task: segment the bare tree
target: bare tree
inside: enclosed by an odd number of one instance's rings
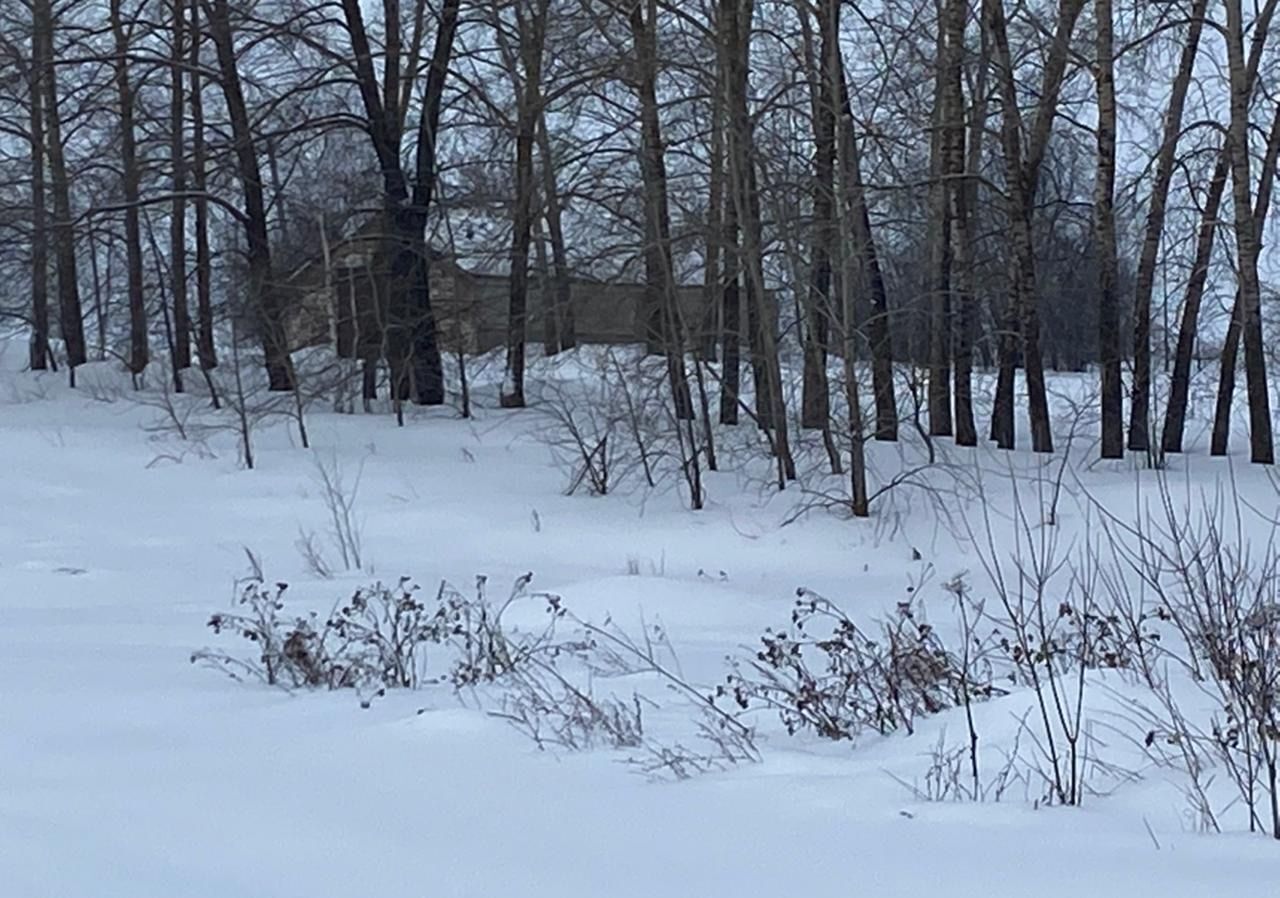
[[[523,0],[513,3],[518,43],[516,51],[505,50],[516,93],[515,188],[507,330],[506,369],[500,401],[503,408],[525,407],[525,372],[528,306],[528,269],[533,213],[534,176],[533,157],[536,129],[540,117],[542,68],[549,0],[529,0],[527,10]],[[502,24],[494,20],[500,44],[505,42],[505,30]]]
[[[44,131],[54,218],[52,229],[55,248],[59,302],[59,322],[71,383],[75,385],[75,368],[87,361],[77,269],[74,221],[71,206],[69,177],[64,153],[54,38],[54,19],[50,0],[33,0],[32,6],[35,41],[39,47],[35,67],[43,72],[40,83],[44,90],[42,105],[45,117]]]
[[[865,324],[872,357],[873,389],[876,413],[875,439],[883,441],[896,441],[898,437],[898,411],[893,372],[893,358],[888,291],[880,262],[880,256],[872,229],[863,176],[858,134],[851,107],[847,81],[842,62],[838,70],[841,117],[844,124],[842,174],[844,178],[844,193],[850,205],[849,230],[857,256],[856,270],[870,299],[870,309]]]
[[[945,0],[946,55],[944,61],[943,97],[946,114],[942,125],[945,140],[944,177],[948,200],[949,288],[951,297],[954,350],[954,426],[956,443],[963,446],[974,446],[977,442],[972,390],[973,344],[976,316],[973,282],[973,260],[970,216],[976,194],[976,179],[970,178],[966,146],[965,107],[962,83],[965,31],[968,9],[967,0]],[[971,126],[973,152],[979,153],[985,108],[975,101]],[[977,94],[985,93],[986,55],[979,60],[980,74]]]
[[[48,231],[45,189],[45,155],[44,110],[46,91],[43,81],[51,72],[49,62],[43,56],[44,41],[38,31],[33,28],[29,78],[29,134],[31,153],[31,222],[32,228],[31,251],[31,337],[29,363],[33,370],[46,370],[50,359],[48,293]]]
[[[190,107],[192,130],[192,159],[191,172],[193,192],[196,290],[197,306],[197,345],[200,367],[206,374],[217,366],[217,350],[215,342],[211,276],[212,258],[209,233],[209,200],[205,195],[207,191],[205,121],[203,103],[201,0],[191,0],[189,24],[190,45],[189,49]]]
[[[736,425],[739,420],[741,365],[741,260],[739,219],[734,188],[729,183],[723,199],[722,233],[714,236],[722,251],[723,265],[720,280],[722,362],[719,419],[722,424]],[[727,109],[727,78],[723,78],[723,93],[717,91],[717,100],[713,114],[720,115],[721,103]],[[721,57],[727,52],[728,38],[723,33],[730,17],[721,15],[719,21],[721,36]],[[721,166],[725,181],[729,182],[728,171],[732,163],[728,157],[728,141],[726,137]],[[727,68],[722,59],[720,71]],[[722,132],[729,130],[726,122]]]
[[[124,209],[130,344],[128,369],[136,377],[144,371],[149,361],[148,329],[144,294],[143,267],[140,222],[140,175],[134,124],[134,92],[130,79],[130,43],[122,8],[122,0],[111,0],[108,5],[110,25],[114,41],[113,67],[118,103],[121,163],[121,186]]]
[[[1231,167],[1229,146],[1224,141],[1211,177],[1200,220],[1193,264],[1185,290],[1173,371],[1162,439],[1162,449],[1166,452],[1181,452],[1185,428],[1192,359],[1205,287],[1211,265],[1220,209]],[[1255,84],[1263,55],[1270,23],[1276,8],[1276,0],[1266,0],[1256,16],[1246,70],[1246,79],[1249,85]],[[1262,187],[1272,176],[1273,164],[1263,166],[1258,202],[1262,203],[1270,192]],[[1212,450],[1222,454],[1226,451],[1226,430],[1215,435]],[[1229,341],[1224,347],[1224,355],[1229,355],[1234,370],[1235,343]],[[1228,335],[1238,341],[1238,329],[1228,327]],[[1265,218],[1264,214],[1254,216],[1260,227]],[[1274,139],[1269,141],[1269,146],[1275,146]],[[1229,389],[1234,390],[1234,378]]]
[[[208,32],[216,50],[222,91],[230,122],[238,173],[244,197],[242,224],[245,230],[250,299],[260,332],[269,387],[273,391],[291,391],[295,386],[284,337],[279,298],[274,280],[266,207],[256,140],[243,90],[230,9],[228,0],[203,0]]]
[[[1162,436],[1162,452],[1177,453],[1182,452],[1190,385],[1192,359],[1199,326],[1199,317],[1212,258],[1214,243],[1219,224],[1218,216],[1229,173],[1229,162],[1224,146],[1218,157],[1209,185],[1198,227],[1195,252],[1189,278],[1185,288],[1169,396]]]
[[[754,164],[752,129],[748,105],[748,76],[754,0],[723,0],[720,7],[724,28],[728,130],[727,134],[729,179],[735,212],[741,225],[741,260],[747,296],[748,323],[756,397],[755,417],[759,426],[769,434],[778,469],[779,488],[795,478],[795,463],[791,452],[775,332],[777,312],[766,289],[763,268],[761,222]]]
[[[1097,57],[1095,68],[1098,107],[1097,146],[1097,170],[1094,192],[1094,230],[1099,256],[1098,274],[1099,342],[1101,361],[1101,418],[1102,424],[1101,457],[1120,458],[1124,452],[1120,343],[1120,320],[1117,292],[1117,264],[1115,219],[1113,206],[1116,160],[1116,100],[1115,96],[1112,6],[1111,0],[1095,0],[1095,17]]]
[[[851,182],[859,180],[856,138],[845,84],[842,58],[837,45],[833,42],[825,44],[821,67],[821,76],[826,85],[825,92],[840,94],[839,119],[837,126],[837,156],[834,174],[837,202],[833,204],[838,239],[833,243],[833,267],[839,274],[844,393],[848,416],[850,497],[850,507],[854,517],[866,517],[870,514],[862,405],[856,364],[857,348],[853,295],[855,266],[864,267],[868,259],[868,243],[860,244],[856,235],[860,226],[867,226],[865,199],[860,189],[851,187]],[[839,34],[840,2],[830,0],[820,6],[821,28],[824,34]],[[893,435],[896,439],[896,406]],[[877,421],[877,435],[882,424],[889,423]],[[874,249],[870,249],[870,259],[875,260]]]
[[[1258,263],[1261,240],[1253,203],[1249,143],[1251,92],[1244,53],[1244,21],[1240,0],[1225,0],[1228,71],[1230,83],[1230,121],[1227,138],[1231,168],[1238,279],[1237,309],[1232,316],[1232,328],[1239,327],[1243,337],[1250,422],[1251,461],[1271,465],[1274,460],[1269,394],[1263,354]],[[1215,422],[1215,444],[1220,423],[1229,420],[1230,389],[1224,385],[1234,381],[1234,364],[1229,369],[1224,358],[1218,413]]]
[[[1026,377],[1033,450],[1051,453],[1053,446],[1040,345],[1040,324],[1037,306],[1034,245],[1032,233],[1036,188],[1055,118],[1074,27],[1083,6],[1083,0],[1060,0],[1058,18],[1047,57],[1035,117],[1024,154],[1022,117],[1019,108],[1015,70],[1006,28],[1003,0],[984,0],[986,21],[992,37],[995,66],[1000,80],[1003,111],[1001,132],[1006,168],[1006,198],[1010,229],[1011,298],[1000,343],[1000,368],[991,435],[1001,449],[1014,448],[1014,371],[1019,348]]]
[[[817,72],[809,75],[814,128],[813,213],[809,283],[805,307],[804,356],[801,426],[827,431],[830,425],[830,402],[827,369],[828,342],[832,328],[832,244],[835,237],[835,130],[837,102],[831,79],[827,75],[827,62],[839,40],[839,35],[831,31],[839,22],[823,2],[818,5],[820,39],[816,64]],[[809,11],[802,6],[798,13],[807,27]]]
[[[169,265],[173,314],[173,368],[176,373],[191,367],[190,317],[187,286],[186,197],[185,91],[184,86],[188,29],[182,0],[171,0],[170,109],[170,164],[174,197],[170,217]],[[175,389],[181,392],[181,378],[175,374]]]
[[[658,348],[665,356],[675,416],[678,421],[691,421],[694,415],[685,362],[684,324],[678,304],[671,244],[671,227],[667,185],[667,175],[657,93],[658,56],[657,31],[658,0],[647,0],[646,8],[635,7],[627,19],[633,38],[637,75],[635,86],[640,107],[641,129],[640,165],[645,197],[645,244],[647,303],[657,312]],[[688,443],[694,443],[691,429]],[[700,507],[701,499],[698,495],[695,500]]]
[[[544,351],[550,355],[576,346],[576,328],[572,298],[570,272],[562,220],[562,203],[556,175],[556,158],[547,128],[545,106],[540,111],[537,129],[537,146],[542,175],[543,215],[551,248],[552,269],[552,290],[550,296],[544,296]]]
[[[1129,450],[1146,451],[1150,443],[1149,427],[1151,378],[1151,358],[1150,335],[1151,303],[1157,261],[1165,223],[1168,196],[1176,164],[1178,139],[1182,131],[1184,110],[1197,56],[1208,0],[1194,0],[1187,25],[1187,29],[1165,116],[1162,140],[1157,156],[1155,177],[1148,209],[1134,295],[1134,369],[1128,439]],[[1108,409],[1104,406],[1104,457],[1116,457],[1107,455],[1106,435]],[[1104,368],[1108,363],[1106,356],[1111,347],[1103,348]],[[1103,404],[1110,401],[1104,384]]]
[[[962,52],[962,45],[954,47],[955,30],[950,20],[956,15],[946,2],[935,4],[937,12],[934,106],[931,133],[928,240],[929,358],[927,397],[930,436],[950,436],[953,432],[950,357],[952,326],[951,272],[953,249],[951,234],[952,196],[960,187],[959,172],[952,171],[956,157],[952,147],[956,134],[963,135],[962,125],[958,129],[956,119],[962,120],[964,107],[955,103],[952,84],[958,64],[951,59]]]
[[[417,56],[425,13],[421,5],[415,10],[415,32],[406,49],[401,34],[399,0],[385,0],[383,10],[387,46],[380,80],[361,5],[357,0],[342,0],[343,20],[355,55],[351,63],[364,110],[368,135],[378,162],[383,188],[383,230],[378,268],[384,273],[385,311],[383,326],[388,360],[392,376],[392,394],[397,404],[412,392],[417,403],[431,405],[444,403],[443,370],[430,294],[429,259],[425,233],[436,181],[436,139],[449,64],[458,24],[460,0],[445,0],[440,9],[433,52],[429,63],[416,136],[416,163],[411,175],[401,162],[401,146],[409,102],[420,66]]]

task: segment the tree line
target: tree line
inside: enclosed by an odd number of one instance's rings
[[[297,0],[0,0],[0,313],[30,334],[30,368],[75,370],[92,358],[115,357],[138,379],[159,360],[177,391],[193,368],[208,381],[229,345],[253,339],[270,389],[293,390],[299,377],[285,333],[289,272],[361,222],[377,222],[378,332],[362,353],[367,394],[381,369],[392,401],[440,405],[450,393],[431,293],[432,248],[482,242],[509,279],[502,405],[525,406],[528,341],[552,355],[577,343],[569,283],[579,271],[643,281],[648,352],[662,356],[673,415],[690,433],[749,420],[765,434],[782,483],[796,476],[791,443],[806,431],[820,433],[837,470],[839,442],[857,479],[864,440],[895,441],[907,424],[969,447],[983,437],[1012,450],[1022,404],[1033,451],[1054,451],[1051,369],[1091,371],[1102,458],[1182,452],[1204,360],[1216,376],[1211,452],[1228,452],[1238,368],[1243,367],[1252,461],[1274,462],[1264,320],[1266,226],[1280,145],[1280,106],[1265,88],[1280,59],[1271,31],[1276,0],[1177,0],[1155,3],[1109,0],[882,0],[874,5],[828,0]],[[695,283],[704,291],[697,321],[681,310],[675,288]],[[540,335],[528,331],[533,286],[549,297]]]

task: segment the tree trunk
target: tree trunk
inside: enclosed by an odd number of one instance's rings
[[[1162,436],[1162,450],[1167,453],[1178,453],[1182,451],[1194,348],[1198,326],[1198,321],[1217,231],[1219,211],[1230,169],[1228,154],[1225,145],[1218,158],[1200,219],[1194,260],[1185,290],[1169,398]]]
[[[1228,63],[1231,88],[1231,114],[1228,138],[1231,156],[1234,227],[1237,245],[1240,313],[1238,320],[1244,344],[1249,409],[1251,462],[1266,464],[1274,464],[1274,455],[1269,397],[1262,337],[1258,267],[1261,239],[1261,222],[1256,221],[1251,195],[1250,154],[1248,143],[1251,88],[1243,57],[1244,27],[1240,0],[1226,0]],[[1233,373],[1223,369],[1222,376],[1224,381],[1233,379]]]
[[[99,242],[99,231],[91,221],[88,236],[90,275],[92,286],[92,304],[96,329],[96,357],[100,360],[105,360],[107,343],[106,324],[108,302],[104,300],[104,292],[109,295],[114,292],[112,288],[112,272],[114,268],[114,260],[110,240],[106,241],[107,270],[104,277],[100,270],[98,246]],[[105,292],[102,286],[105,279]]]
[[[1230,119],[1227,140],[1231,171],[1235,237],[1237,249],[1237,296],[1224,346],[1211,452],[1216,455],[1226,454],[1233,399],[1237,342],[1243,338],[1249,410],[1251,462],[1266,464],[1275,463],[1262,334],[1260,304],[1261,293],[1258,269],[1264,208],[1254,209],[1250,169],[1251,163],[1248,141],[1252,85],[1244,56],[1244,24],[1240,0],[1226,0],[1226,34],[1230,88]],[[1274,128],[1268,147],[1269,162],[1274,169],[1273,145],[1280,128]],[[1259,200],[1269,200],[1271,179],[1267,177],[1265,185],[1261,185]]]
[[[1013,417],[1015,350],[1020,350],[1026,381],[1033,451],[1051,453],[1053,446],[1041,351],[1032,226],[1036,191],[1040,168],[1046,153],[1065,72],[1071,37],[1084,0],[1061,0],[1058,21],[1046,63],[1033,126],[1024,158],[1022,146],[1022,125],[1014,67],[1006,30],[1003,0],[984,0],[1001,87],[1003,109],[1001,133],[1006,163],[1006,197],[1009,216],[1012,288],[1006,330],[1001,340],[1000,368],[992,427],[993,436],[1000,448],[1012,449],[1015,443]]]
[[[49,335],[48,286],[48,234],[45,189],[44,79],[48,77],[49,62],[43,55],[44,42],[39,34],[33,32],[30,75],[30,124],[32,229],[31,260],[31,339],[29,353],[29,363],[32,370],[47,370],[50,354]]]
[[[739,420],[741,365],[740,349],[741,329],[740,253],[738,220],[735,199],[731,195],[726,197],[723,218],[723,271],[721,285],[722,321],[722,367],[719,420],[724,425],[736,425]]]
[[[1225,336],[1220,366],[1221,379],[1219,385],[1211,447],[1211,455],[1226,455],[1229,441],[1231,417],[1235,383],[1234,375],[1238,358],[1242,326],[1242,298],[1238,289]],[[1254,210],[1254,219],[1260,245],[1269,210],[1277,162],[1280,158],[1280,105],[1277,105],[1268,139]]]
[[[294,387],[280,315],[279,301],[273,278],[268,226],[261,173],[256,151],[255,140],[237,66],[237,56],[227,0],[209,0],[206,6],[209,32],[217,53],[223,94],[231,127],[235,157],[244,195],[244,224],[246,236],[250,300],[260,328],[269,389],[274,392],[289,391]]]
[[[174,342],[175,334],[169,304],[169,298],[165,284],[165,274],[162,251],[150,221],[145,219],[146,232],[156,279],[156,288],[159,295],[159,308],[164,337],[168,348],[173,388],[174,393],[179,394],[186,392],[181,370],[177,365],[177,354]]]
[[[203,89],[201,49],[200,0],[190,0],[190,105],[192,124],[192,184],[195,195],[194,201],[195,255],[197,310],[197,350],[201,369],[207,372],[218,366],[212,305],[211,254],[209,235],[209,203],[205,195],[207,190],[205,125],[203,106]]]
[[[1219,381],[1215,404],[1215,412],[1212,429],[1210,455],[1215,456],[1226,456],[1229,447],[1236,372],[1238,366],[1240,341],[1242,330],[1243,305],[1239,286],[1232,306],[1219,362]]]
[[[533,141],[531,111],[526,108],[520,108],[516,139],[515,188],[515,210],[513,222],[513,241],[511,250],[506,355],[506,372],[499,402],[503,408],[521,408],[525,406],[524,383],[525,372],[528,277],[528,257],[530,246],[532,193],[533,189],[532,154]]]
[[[1021,121],[1017,106],[1017,96],[1004,21],[1003,0],[984,0],[984,23],[992,38],[1001,85],[1003,111],[1001,132],[1006,164],[1006,207],[1009,220],[1011,242],[1015,223],[1022,220],[1022,209],[1026,201],[1019,188],[1021,184]],[[1007,255],[1010,288],[998,341],[999,368],[991,422],[990,437],[1001,449],[1013,449],[1016,444],[1014,389],[1018,342],[1021,327],[1019,295],[1022,277],[1019,260],[1022,250],[1011,247]]]
[[[1098,101],[1097,170],[1094,194],[1094,233],[1099,255],[1099,342],[1101,369],[1101,458],[1121,458],[1124,453],[1120,339],[1120,316],[1116,289],[1118,269],[1113,205],[1116,158],[1116,106],[1113,59],[1112,0],[1096,0],[1095,7],[1097,52],[1096,75]],[[1141,431],[1145,450],[1146,418],[1145,413],[1141,417]],[[1133,422],[1140,419],[1135,410]],[[1137,393],[1135,373],[1135,398]]]
[[[407,94],[400,86],[399,35],[393,37],[393,64],[384,66],[381,87],[359,0],[342,0],[344,23],[351,41],[356,80],[368,123],[367,129],[382,177],[384,231],[377,254],[379,269],[385,274],[376,292],[382,314],[383,343],[391,375],[393,402],[399,403],[412,395],[417,404],[434,405],[444,402],[443,368],[430,296],[429,257],[425,231],[435,184],[435,138],[458,18],[459,0],[446,0],[441,8],[435,46],[429,68],[417,138],[417,162],[412,186],[399,157],[405,112],[397,106]],[[417,59],[407,60],[409,71],[417,72]]]
[[[887,287],[879,263],[879,257],[871,225],[861,170],[860,151],[842,62],[838,72],[843,137],[841,143],[843,151],[842,173],[845,180],[845,193],[850,206],[848,223],[858,264],[854,266],[870,300],[870,311],[866,323],[872,359],[872,382],[876,414],[875,439],[879,441],[897,441],[899,422],[893,368],[892,337]],[[854,326],[852,320],[846,320],[842,326],[850,332]]]
[[[779,471],[779,488],[795,477],[795,464],[791,454],[775,334],[776,310],[766,293],[763,271],[761,221],[753,160],[753,137],[747,97],[751,26],[755,0],[724,0],[727,75],[729,171],[734,205],[741,224],[742,240],[741,260],[746,290],[753,370],[756,386],[756,417],[761,428],[769,432]]]
[[[1151,306],[1157,260],[1165,219],[1167,199],[1177,161],[1176,154],[1187,94],[1192,78],[1208,0],[1194,0],[1190,15],[1187,34],[1174,80],[1165,117],[1161,145],[1158,153],[1151,200],[1147,215],[1134,293],[1134,366],[1128,439],[1128,449],[1144,452],[1150,445],[1151,363],[1150,330]]]
[[[832,249],[832,265],[840,309],[844,391],[848,417],[850,510],[855,517],[864,518],[870,514],[865,449],[866,436],[861,401],[861,393],[856,366],[858,347],[853,292],[856,268],[863,268],[862,277],[865,283],[870,281],[866,270],[868,247],[857,235],[858,228],[865,224],[865,207],[860,189],[854,190],[852,183],[859,179],[856,145],[851,113],[844,85],[843,63],[837,47],[823,60],[823,74],[828,81],[836,84],[841,96],[837,133],[843,133],[846,137],[836,143],[837,156],[834,174],[838,200],[833,206],[837,236]],[[838,0],[833,0],[827,11],[833,15],[838,12]],[[873,247],[869,256],[874,262],[875,256]],[[894,421],[896,437],[896,406]]]
[[[771,319],[768,308],[769,299],[764,288],[763,271],[763,227],[753,150],[747,149],[743,164],[747,166],[745,177],[745,195],[739,197],[742,232],[743,286],[747,319],[747,335],[749,358],[755,402],[754,410],[756,422],[764,431],[775,428],[778,409],[770,382],[770,352],[767,345],[775,336],[776,308]]]
[[[803,428],[826,430],[830,425],[830,402],[827,372],[827,360],[832,318],[832,253],[834,237],[835,138],[836,96],[830,78],[828,60],[838,45],[838,3],[833,0],[823,0],[818,7],[820,38],[816,75],[810,78],[813,103],[815,158],[814,166],[812,246],[808,300],[805,304],[804,353],[801,423]]]
[[[724,191],[724,144],[722,67],[717,65],[709,103],[710,127],[707,213],[704,236],[704,265],[702,331],[699,337],[697,350],[700,361],[714,362],[717,358],[717,346],[722,328],[722,278]]]
[[[1184,435],[1192,360],[1204,290],[1216,235],[1218,212],[1230,169],[1229,147],[1225,144],[1221,149],[1201,218],[1195,258],[1184,299],[1169,400],[1161,446],[1167,452],[1181,452]],[[1245,76],[1252,91],[1265,47],[1270,21],[1276,9],[1276,0],[1267,0],[1257,15]],[[1268,160],[1263,167],[1255,219],[1260,224],[1265,221],[1276,159],[1273,151],[1280,148],[1276,135],[1280,127],[1280,109],[1268,144]],[[1215,433],[1213,443],[1219,455],[1226,452],[1229,421],[1225,421],[1220,433]],[[1229,342],[1224,344],[1224,356],[1229,355],[1234,373],[1235,346]],[[1238,341],[1239,330],[1229,324],[1227,336]],[[1227,395],[1226,414],[1230,412],[1230,394]],[[1234,379],[1227,390],[1233,393]],[[1232,321],[1237,314],[1233,308]]]
[[[48,67],[42,82],[44,90],[43,105],[50,189],[52,193],[54,218],[52,229],[55,249],[59,302],[59,325],[73,384],[75,375],[74,369],[87,361],[77,267],[74,224],[71,210],[69,178],[66,167],[58,102],[58,94],[53,35],[54,24],[50,0],[33,0],[33,20],[36,38],[41,42],[41,58]]]
[[[395,107],[388,108],[384,102],[398,97],[398,93],[382,91],[359,0],[342,0],[344,22],[354,55],[353,67],[368,125],[367,129],[382,177],[383,199],[381,234],[375,257],[375,269],[383,275],[375,285],[374,302],[380,313],[382,346],[389,368],[391,397],[398,414],[402,403],[410,398],[412,389],[411,369],[413,314],[410,298],[421,261],[417,256],[423,239],[418,233],[418,217],[410,205],[410,186],[401,161],[402,118]],[[383,80],[397,77],[390,67],[383,67]],[[398,30],[399,22],[387,28]]]
[[[989,439],[1002,449],[1013,449],[1016,443],[1015,428],[1014,384],[1018,359],[1018,342],[1020,331],[1016,305],[1011,292],[1006,301],[1006,308],[1002,311],[997,335],[997,350],[998,368],[996,389],[993,402]],[[1015,263],[1011,254],[1008,263],[1010,285],[1016,284],[1018,276]]]
[[[977,445],[972,394],[973,349],[976,304],[973,285],[972,237],[969,216],[976,202],[977,180],[969,175],[962,83],[965,29],[968,10],[967,0],[946,0],[949,56],[946,77],[946,93],[952,114],[948,123],[947,173],[951,180],[949,216],[950,225],[952,313],[956,315],[954,363],[954,422],[956,443],[962,446]],[[985,52],[979,61],[980,73],[971,131],[974,151],[980,154],[982,129],[985,116],[985,74],[988,65]]]
[[[182,0],[172,0],[172,24],[170,78],[170,154],[174,195],[170,221],[170,269],[173,310],[173,366],[176,372],[191,367],[190,336],[190,318],[188,305],[186,235],[186,169],[185,154],[184,43],[187,33]]]
[[[547,7],[545,0],[536,0],[531,19],[527,20],[517,12],[519,23],[519,63],[523,71],[521,76],[512,71],[517,93],[517,113],[514,208],[507,331],[506,372],[499,403],[505,408],[522,408],[526,404],[524,388],[526,353],[528,297],[528,266],[532,224],[534,183],[533,152],[536,125],[540,114],[540,90]]]
[[[540,114],[537,135],[543,177],[544,217],[551,246],[552,278],[552,296],[545,304],[550,326],[554,327],[556,350],[567,350],[576,347],[576,329],[572,297],[571,280],[562,222],[562,211],[555,169],[555,160],[545,120],[545,114]]]
[[[684,328],[676,291],[671,243],[671,232],[666,169],[657,94],[657,67],[656,0],[648,0],[647,14],[636,6],[630,17],[638,70],[637,93],[639,99],[642,138],[640,159],[645,198],[647,291],[660,311],[661,349],[666,358],[669,385],[672,391],[674,413],[677,420],[691,420],[694,416],[692,400],[685,367]]]
[[[720,236],[723,265],[719,300],[722,349],[722,367],[719,418],[721,425],[738,425],[741,381],[741,253],[737,205],[736,183],[733,179],[734,160],[731,155],[734,149],[729,132],[734,124],[729,120],[730,90],[730,57],[736,37],[730,30],[731,25],[736,29],[737,16],[731,5],[737,0],[717,0],[717,80],[712,112],[720,121],[720,132],[723,148],[721,175],[725,185],[721,219],[723,226]]]
[[[445,395],[442,361],[438,343],[436,324],[431,303],[429,272],[430,261],[425,235],[425,229],[436,185],[436,135],[438,131],[443,96],[459,18],[460,0],[444,0],[439,16],[439,22],[426,84],[418,132],[413,207],[420,222],[416,229],[418,265],[409,304],[414,311],[413,349],[415,400],[420,405],[438,405],[444,403]]]
[[[553,294],[552,271],[548,247],[549,239],[544,229],[546,217],[545,208],[545,200],[539,195],[535,207],[541,206],[540,210],[534,212],[534,235],[532,240],[536,261],[537,292],[542,314],[543,335],[542,340],[544,356],[548,357],[560,353],[558,325],[556,320],[555,299]]]
[[[124,203],[125,238],[130,335],[129,372],[136,376],[144,371],[149,361],[148,325],[145,306],[139,205],[140,181],[134,125],[134,95],[129,76],[129,45],[122,16],[122,0],[111,0],[108,7],[115,52],[113,64],[119,111],[122,198]]]
[[[928,230],[929,260],[927,293],[929,306],[927,406],[930,436],[950,436],[953,432],[950,386],[951,296],[951,195],[958,183],[951,170],[952,155],[950,146],[957,119],[962,119],[963,110],[951,106],[950,88],[951,58],[961,50],[950,46],[951,28],[949,24],[950,14],[944,1],[935,4],[938,12],[935,69],[934,109],[932,116]]]

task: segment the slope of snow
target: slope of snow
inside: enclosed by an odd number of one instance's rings
[[[583,615],[620,621],[662,620],[690,676],[709,683],[723,675],[723,656],[754,644],[765,627],[785,623],[797,585],[816,589],[858,613],[894,606],[928,563],[944,578],[976,564],[922,506],[893,523],[854,523],[816,511],[785,527],[797,496],[774,496],[732,475],[710,475],[710,508],[692,515],[674,494],[568,498],[544,447],[527,438],[529,415],[482,410],[478,421],[459,421],[449,411],[415,412],[402,430],[387,416],[312,415],[313,451],[364,468],[358,507],[372,571],[314,579],[293,547],[300,528],[324,531],[326,518],[310,459],[282,425],[260,435],[257,471],[240,471],[229,435],[210,441],[216,457],[173,460],[142,430],[155,411],[67,392],[58,379],[5,370],[0,385],[0,894],[17,898],[325,898],[329,896],[697,896],[998,895],[1075,896],[1268,894],[1280,879],[1280,851],[1263,837],[1198,835],[1185,817],[1183,798],[1157,774],[1076,809],[1035,810],[1017,795],[998,805],[923,804],[895,780],[920,777],[941,728],[963,724],[946,714],[913,735],[867,740],[856,749],[764,732],[761,763],[678,783],[650,783],[606,750],[566,756],[540,751],[502,722],[465,707],[441,688],[389,696],[363,711],[349,693],[296,694],[240,685],[189,663],[190,652],[214,639],[204,627],[210,612],[227,607],[248,546],[262,556],[268,579],[288,580],[298,595],[326,604],[373,577],[464,584],[483,572],[498,589],[528,569]],[[1090,488],[1131,503],[1136,476],[1130,464],[1081,469]],[[981,708],[988,733],[1008,735],[1017,707],[998,703]],[[1211,483],[1225,468],[1189,458],[1197,482]]]

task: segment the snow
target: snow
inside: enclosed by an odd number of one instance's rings
[[[776,495],[736,475],[710,475],[710,508],[691,514],[674,491],[593,498],[563,496],[564,477],[529,434],[533,414],[480,407],[476,421],[460,421],[450,410],[414,411],[403,429],[389,416],[312,414],[314,451],[364,469],[358,504],[371,571],[317,580],[293,548],[300,528],[323,531],[327,521],[310,458],[283,424],[259,434],[257,470],[240,470],[230,434],[210,440],[214,458],[159,459],[170,448],[143,432],[156,413],[123,398],[107,403],[65,389],[59,376],[20,373],[21,346],[0,353],[0,894],[17,898],[262,898],[266,896],[699,896],[998,895],[1075,896],[1267,894],[1280,876],[1280,854],[1270,840],[1237,832],[1212,836],[1196,833],[1177,787],[1158,771],[1074,809],[1037,809],[1020,795],[983,805],[919,802],[897,780],[918,780],[941,730],[960,734],[964,719],[944,713],[915,732],[842,745],[788,737],[762,719],[762,762],[679,782],[650,782],[604,749],[574,754],[540,751],[514,729],[440,689],[390,695],[363,711],[349,693],[294,693],[240,684],[189,662],[190,652],[215,640],[204,626],[210,613],[227,607],[248,546],[303,600],[330,603],[363,582],[408,574],[429,588],[444,578],[464,588],[482,572],[498,590],[527,570],[581,615],[631,626],[660,619],[689,677],[709,684],[724,676],[723,657],[755,644],[764,627],[786,623],[797,585],[815,589],[857,613],[892,607],[930,563],[939,574],[923,590],[940,597],[939,579],[976,566],[975,557],[919,505],[893,522],[853,522],[816,510],[789,524],[797,494]],[[1078,467],[1090,490],[1131,506],[1138,474],[1129,464]],[[985,732],[996,742],[1012,733],[1023,695],[980,707]],[[1188,479],[1211,485],[1225,468],[1188,456]],[[93,365],[81,383],[119,378]],[[1237,477],[1264,477],[1238,464]]]

